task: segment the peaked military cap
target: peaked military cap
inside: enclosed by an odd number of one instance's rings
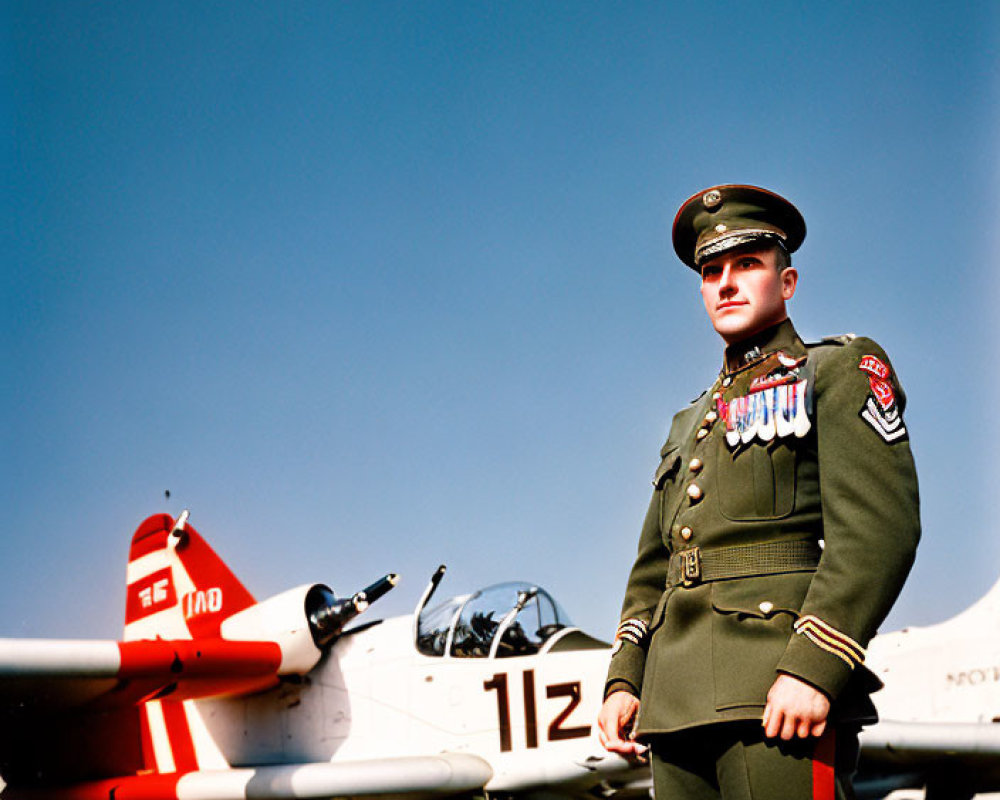
[[[795,206],[779,195],[758,187],[746,185],[720,185],[698,192],[682,204],[674,220],[672,234],[674,249],[681,260],[697,272],[703,262],[727,251],[758,240],[769,240],[781,246],[789,253],[794,252],[804,240],[806,231],[804,219]]]

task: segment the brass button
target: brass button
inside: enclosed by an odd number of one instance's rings
[[[681,538],[685,541],[690,540],[693,534],[692,528],[686,526],[680,529],[680,534]]]
[[[709,424],[714,423],[718,418],[718,413],[714,410],[709,410],[705,417],[705,423]]]
[[[773,610],[774,606],[773,602],[767,601],[762,601],[759,605],[760,611],[765,614],[769,614]]]
[[[690,472],[696,473],[700,471],[703,467],[703,463],[701,459],[697,458],[692,458],[688,465]]]
[[[732,383],[732,378],[727,376],[727,377],[723,379],[722,384],[725,387],[729,387]]]
[[[703,496],[703,490],[696,484],[692,483],[687,488],[686,492],[692,502],[698,502]]]
[[[696,434],[696,438],[699,442],[708,435],[709,431],[705,428],[699,428]]]
[[[717,391],[712,395],[712,399],[717,401],[722,399],[723,396],[721,392]]]

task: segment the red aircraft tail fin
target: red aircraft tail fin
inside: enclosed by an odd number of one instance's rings
[[[167,514],[155,514],[141,523],[132,538],[127,573],[127,593],[124,638],[126,642],[144,640],[220,639],[220,625],[229,617],[255,604],[254,598],[201,536],[187,521],[186,510],[175,520]],[[156,773],[183,773],[200,768],[228,766],[218,753],[207,734],[196,735],[205,726],[193,701],[172,699],[172,693],[162,700],[152,698],[143,704],[140,719],[142,751],[145,768]],[[253,678],[250,685],[266,684],[269,679]],[[280,651],[275,658],[275,671],[280,657]]]
[[[166,514],[153,515],[140,524],[132,539],[127,575],[127,596],[124,640],[160,639],[218,638],[221,624],[228,617],[254,604],[254,598],[187,520],[186,510],[175,520]]]

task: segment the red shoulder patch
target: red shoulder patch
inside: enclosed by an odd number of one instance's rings
[[[887,443],[903,441],[907,438],[907,431],[897,404],[891,378],[891,370],[888,365],[875,355],[865,354],[858,365],[859,369],[868,375],[870,394],[859,413],[862,419]]]
[[[878,402],[882,409],[887,410],[895,403],[895,396],[890,380],[891,370],[882,360],[875,356],[869,354],[862,357],[858,368],[868,374],[871,392]]]

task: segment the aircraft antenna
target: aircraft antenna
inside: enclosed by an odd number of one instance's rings
[[[418,635],[418,622],[420,615],[435,592],[443,577],[446,571],[446,565],[441,564],[432,575],[428,584],[421,596],[414,611],[413,618],[413,637],[415,643]]]

